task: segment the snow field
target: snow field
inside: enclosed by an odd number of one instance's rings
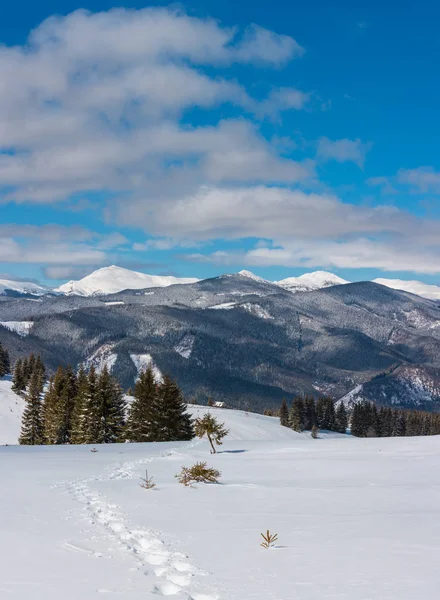
[[[321,434],[318,441],[281,427],[276,419],[234,410],[210,409],[232,430],[217,455],[210,455],[206,440],[178,443],[98,446],[95,454],[87,446],[0,448],[0,529],[3,535],[0,550],[0,596],[26,600],[31,593],[46,600],[99,598],[101,594],[136,600],[169,596],[178,600],[379,600],[438,599],[440,530],[439,437],[370,439]],[[220,485],[181,486],[174,477],[183,465],[188,466],[202,459],[222,472]],[[275,549],[260,548],[260,533],[268,529],[279,536]],[[146,491],[138,485],[147,468],[158,488]],[[206,412],[207,408],[195,406],[189,408],[194,415]]]

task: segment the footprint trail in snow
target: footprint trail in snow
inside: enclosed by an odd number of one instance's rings
[[[158,595],[167,596],[176,596],[190,600],[220,600],[218,595],[207,590],[203,587],[203,592],[196,589],[201,587],[195,580],[195,576],[205,574],[191,564],[186,555],[170,550],[159,536],[152,531],[132,528],[127,525],[124,516],[116,505],[112,504],[101,494],[92,489],[91,484],[95,482],[108,480],[133,478],[137,466],[149,462],[172,455],[176,451],[171,451],[164,455],[123,464],[110,471],[107,475],[76,482],[69,483],[67,487],[69,492],[85,506],[88,517],[92,524],[98,524],[104,527],[125,551],[132,553],[141,568],[146,575],[153,575],[156,580],[152,592]]]

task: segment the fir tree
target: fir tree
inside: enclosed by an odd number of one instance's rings
[[[289,412],[286,400],[283,398],[280,408],[279,414],[281,427],[282,426],[289,427]]]
[[[322,409],[323,411],[319,428],[325,430],[334,431],[336,427],[336,423],[334,403],[331,398],[322,398]]]
[[[20,394],[25,391],[26,385],[26,381],[23,369],[23,361],[20,359],[18,359],[15,365],[13,375],[12,384],[12,389],[15,393]]]
[[[154,417],[157,425],[157,430],[155,433],[156,441],[166,441],[191,440],[194,436],[194,431],[191,416],[186,412],[187,407],[181,392],[176,383],[170,377],[165,376],[162,383],[158,386],[157,401],[157,411]]]
[[[43,388],[43,381],[38,372],[34,372],[31,377],[29,385],[29,389],[25,397],[26,403],[23,415],[21,433],[19,439],[20,445],[38,445],[43,443],[42,408],[41,399],[41,395]]]
[[[97,439],[92,443],[113,443],[121,440],[124,427],[125,409],[125,403],[122,389],[119,384],[110,374],[106,365],[98,378],[97,395],[97,407],[98,411],[96,423],[98,427],[98,432]]]
[[[3,347],[1,343],[0,344],[0,377],[4,377],[6,375],[10,373],[10,363],[9,354],[6,348]]]
[[[99,435],[100,421],[100,400],[98,392],[98,377],[94,366],[92,365],[88,374],[88,383],[86,396],[83,402],[83,406],[80,432],[82,443],[90,444],[97,443]]]
[[[297,396],[293,401],[289,416],[289,422],[292,429],[298,432],[304,431],[305,425],[305,408],[303,399]]]
[[[50,379],[48,387],[44,396],[42,407],[42,411],[43,433],[44,443],[50,445],[59,443],[58,428],[59,417],[58,416],[59,407],[58,405],[59,399],[56,394],[55,389],[54,378],[53,375]]]
[[[141,372],[135,386],[133,394],[134,398],[130,406],[126,427],[126,440],[132,442],[147,442],[154,441],[158,435],[157,430],[158,426],[156,413],[158,409],[158,391],[151,365],[147,369]]]
[[[76,378],[76,393],[74,399],[73,408],[71,418],[71,426],[70,441],[74,444],[82,444],[87,443],[86,431],[87,411],[87,403],[89,396],[89,379],[83,365],[81,365]]]
[[[337,432],[345,434],[348,426],[348,419],[346,409],[344,403],[340,402],[338,407],[336,411],[335,420],[335,428]]]
[[[304,404],[305,404],[305,417],[304,426],[305,430],[312,430],[315,425],[316,427],[317,421],[317,417],[316,413],[315,400],[313,396],[306,396]]]

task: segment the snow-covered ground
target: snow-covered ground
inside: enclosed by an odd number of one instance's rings
[[[9,444],[16,444],[20,433],[21,424],[21,420],[24,408],[24,399],[17,395],[11,390],[12,384],[10,378],[0,379],[0,445]]]
[[[4,321],[0,322],[0,326],[4,327],[9,330],[16,333],[22,337],[28,336],[35,322],[29,321]]]
[[[142,600],[171,596],[177,600],[386,600],[437,600],[439,587],[440,511],[439,438],[357,439],[334,435],[315,440],[280,427],[277,419],[235,411],[212,409],[232,430],[217,456],[210,456],[207,441],[158,444],[99,445],[95,454],[87,446],[57,447],[0,447],[0,597],[23,600],[33,597],[48,600],[89,600],[103,597]],[[222,471],[221,484],[184,488],[173,478],[183,465],[190,465],[202,459]],[[260,533],[268,529],[280,536],[275,548],[268,551],[260,547]],[[138,484],[146,469],[158,485],[155,490],[144,490]],[[191,407],[193,414],[204,413],[207,408]]]

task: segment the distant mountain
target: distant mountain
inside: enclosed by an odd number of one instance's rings
[[[193,284],[158,287],[148,290],[127,290],[111,295],[46,295],[38,303],[16,298],[0,302],[0,340],[10,351],[12,362],[24,354],[39,353],[50,369],[55,369],[59,363],[107,365],[126,388],[131,387],[141,365],[152,364],[158,373],[174,376],[188,398],[196,398],[202,403],[210,397],[238,407],[247,405],[261,408],[278,405],[283,397],[290,398],[299,393],[328,394],[337,399],[362,385],[360,397],[372,399],[383,405],[438,407],[440,380],[440,308],[436,302],[369,282],[334,285],[305,293],[293,293],[270,282],[237,273],[203,280]]]
[[[251,279],[258,282],[271,283],[273,283],[247,270],[242,270],[237,273],[237,275]]]
[[[306,273],[298,277],[291,277],[275,282],[279,286],[292,292],[314,291],[320,289],[337,285],[342,285],[351,283],[343,279],[332,273],[323,271],[317,271],[310,273]]]
[[[32,282],[14,280],[0,279],[0,295],[11,296],[20,296],[27,295],[40,296],[49,293],[51,289]]]
[[[374,280],[374,282],[390,288],[404,291],[423,297],[434,300],[440,300],[440,286],[426,284],[419,281],[411,281],[395,279],[389,279],[379,278]]]
[[[165,287],[177,284],[185,284],[194,283],[199,280],[192,278],[179,278],[171,276],[164,276],[150,275],[130,270],[113,265],[97,270],[80,280],[76,281],[71,281],[58,287],[53,291],[67,295],[90,296],[111,294],[130,289],[134,290],[159,287]]]

